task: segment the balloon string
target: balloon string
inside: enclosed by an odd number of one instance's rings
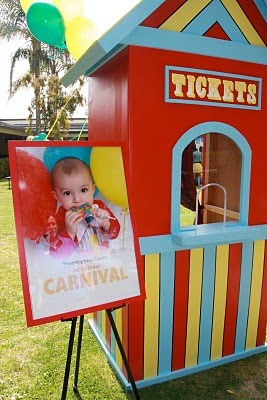
[[[58,113],[56,118],[52,126],[48,132],[46,138],[50,137],[49,136],[53,130],[62,112],[65,108],[71,99],[74,97],[75,93],[78,90],[76,90],[70,98],[69,96],[69,98],[65,104],[60,110]]]
[[[83,129],[86,123],[87,119],[88,118],[86,118],[83,125],[81,130],[78,135],[75,136],[68,141],[72,141],[76,139],[76,137],[78,142],[80,139],[80,137],[83,131]]]
[[[79,142],[82,133],[86,123],[87,119],[88,121],[87,117],[84,121],[84,123],[80,132],[78,136],[77,142],[78,140]]]

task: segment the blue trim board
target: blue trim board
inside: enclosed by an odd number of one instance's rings
[[[261,110],[262,86],[262,78],[242,75],[228,73],[216,71],[198,69],[190,68],[185,68],[173,66],[165,66],[165,80],[164,78],[165,86],[165,102],[174,103],[194,104],[206,106],[212,106],[234,108],[238,108],[254,110]],[[223,77],[231,79],[256,81],[258,84],[259,93],[258,94],[258,106],[250,105],[252,106],[246,105],[220,102],[210,101],[192,100],[177,98],[178,99],[170,98],[169,87],[169,71],[178,71],[192,73],[196,73],[215,76],[219,77]]]
[[[267,23],[267,4],[266,0],[254,0],[254,2],[258,8],[265,20]]]
[[[204,260],[203,267],[202,288],[201,311],[200,329],[199,338],[199,342],[198,363],[201,364],[208,362],[210,360],[211,340],[212,331],[213,311],[214,293],[215,271],[216,247],[209,245],[204,249]]]
[[[212,368],[221,366],[231,362],[237,361],[258,354],[260,354],[267,351],[267,344],[248,351],[228,356],[217,360],[192,367],[174,371],[169,374],[164,375],[151,378],[146,380],[138,381],[136,383],[137,388],[142,388],[146,387],[150,385],[161,383],[171,380],[183,377],[189,375],[207,370]],[[128,383],[128,390],[132,390]]]
[[[177,207],[177,202],[180,202],[181,192],[181,164],[182,154],[187,145],[200,136],[210,132],[214,132],[225,135],[234,141],[239,148],[242,154],[241,184],[240,191],[240,219],[239,223],[242,225],[246,225],[248,221],[248,212],[249,196],[250,180],[251,158],[251,150],[249,144],[240,132],[228,124],[214,121],[215,122],[207,122],[196,125],[183,134],[176,144],[173,149],[172,176],[172,195],[171,218],[171,232],[176,233],[180,231],[180,207]]]
[[[207,37],[198,36],[194,34],[175,32],[148,27],[138,26],[149,15],[165,1],[163,0],[142,0],[137,6],[89,48],[65,75],[61,78],[61,83],[66,87],[73,83],[82,75],[91,73],[102,65],[126,46],[131,45],[176,51],[236,60],[267,65],[267,49],[263,47],[211,38]]]
[[[92,331],[105,353],[111,365],[115,371],[119,378],[122,383],[128,391],[131,390],[131,386],[116,363],[116,362],[107,348],[102,338],[99,334],[95,327],[94,323],[89,319],[88,321],[89,327]]]
[[[183,33],[139,26],[126,37],[122,42],[124,45],[131,45],[176,51],[194,54],[217,57],[219,58],[236,60],[267,65],[267,47],[253,46],[248,44],[238,43],[219,39],[215,39],[207,37],[198,36],[193,34]]]
[[[240,288],[238,306],[238,312],[236,328],[235,348],[235,352],[241,352],[245,350],[246,338],[247,328],[247,324],[249,308],[250,297],[251,279],[252,278],[253,242],[247,242],[243,244],[242,249],[241,275],[240,278]]]
[[[173,321],[173,313],[174,291],[175,262],[175,253],[162,253],[160,259],[160,313],[159,346],[159,351],[158,374],[160,375],[168,373],[171,371],[172,352],[172,343]]]
[[[262,108],[258,106],[256,107],[254,106],[234,104],[220,102],[212,101],[213,102],[205,101],[192,100],[172,99],[166,99],[165,102],[170,103],[175,103],[194,104],[200,106],[206,106],[221,107],[226,108],[224,107],[231,108],[246,109],[254,111],[257,111],[261,109]]]
[[[183,31],[185,33],[193,34],[204,35],[207,30],[217,21],[227,35],[232,41],[241,43],[248,44],[247,40],[225,8],[219,0],[213,0],[208,6],[189,23]]]
[[[181,245],[174,243],[172,239],[174,237],[170,234],[165,235],[161,235],[144,237],[139,237],[140,250],[142,255],[163,253],[164,252],[172,252],[191,249],[194,248],[205,247],[211,243],[207,241],[204,243],[200,243],[196,240],[193,245]],[[247,243],[247,241],[263,240],[267,239],[267,225],[259,225],[255,226],[247,226],[247,237],[244,241],[238,237],[234,239],[229,240],[226,234],[225,237],[221,237],[216,244],[217,245],[223,244],[240,243]]]
[[[158,376],[140,381],[135,382],[138,389],[151,385],[164,382],[186,376],[195,373],[203,371],[232,362],[236,361],[258,354],[262,353],[267,351],[267,345],[263,345],[251,350],[228,356],[222,358],[217,360],[188,368],[182,369]],[[105,344],[95,328],[93,323],[89,319],[89,326],[105,353],[115,372],[127,391],[132,390],[131,384],[127,381],[125,377],[114,360],[111,356]]]
[[[228,243],[235,241],[242,241],[248,239],[257,232],[257,228],[253,226],[249,227],[236,224],[234,225],[225,225],[222,223],[213,223],[209,224],[198,225],[196,229],[180,231],[181,232],[174,232],[172,235],[172,240],[179,245],[196,245],[203,246],[206,244],[217,244],[221,242]]]

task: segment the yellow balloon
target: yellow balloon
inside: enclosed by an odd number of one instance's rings
[[[123,163],[121,149],[118,147],[93,147],[90,156],[90,166],[94,181],[100,192],[110,201],[116,205],[124,208],[128,208],[128,200]]]
[[[25,13],[26,14],[30,6],[34,3],[38,2],[47,3],[51,3],[49,4],[53,3],[53,0],[20,0],[20,3],[22,8]]]
[[[20,0],[20,3],[22,8],[25,13],[26,13],[31,4],[35,2],[37,0]]]
[[[63,17],[66,28],[68,24],[73,18],[83,15],[83,0],[54,0],[54,5],[57,6],[61,13]]]
[[[84,53],[97,38],[97,32],[96,27],[93,22],[88,19],[84,17],[76,17],[70,21],[67,27],[65,32],[66,44],[69,51],[75,60],[76,59],[80,58]]]

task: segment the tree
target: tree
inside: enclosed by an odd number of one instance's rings
[[[33,98],[32,102],[28,109],[30,113],[29,118],[30,122],[30,126],[27,130],[28,135],[32,135],[32,120],[34,111],[37,107],[40,111],[41,119],[41,124],[40,129],[44,132],[49,132],[49,138],[58,139],[67,137],[70,125],[69,120],[78,105],[84,105],[84,99],[80,92],[80,89],[84,82],[83,79],[79,80],[79,86],[68,94],[63,89],[58,76],[54,74],[48,76],[42,75],[36,78],[29,74],[28,76],[29,82],[25,82],[25,86],[30,83],[30,84],[35,90],[38,89],[39,96]]]
[[[16,39],[25,39],[25,44],[17,49],[13,55],[11,60],[10,77],[10,96],[12,96],[21,88],[25,87],[34,89],[34,98],[30,107],[30,118],[32,119],[33,106],[35,107],[36,121],[36,132],[40,131],[42,124],[42,118],[45,118],[44,126],[47,126],[46,116],[42,115],[40,106],[46,101],[41,98],[41,86],[43,91],[45,86],[42,86],[45,81],[48,85],[48,77],[51,75],[58,78],[59,74],[67,70],[73,63],[71,56],[67,50],[60,50],[48,45],[42,43],[32,36],[28,28],[26,21],[25,14],[21,7],[19,0],[0,0],[0,39],[4,39],[8,41]],[[22,60],[26,60],[29,65],[29,69],[26,74],[14,81],[14,70],[17,63]],[[78,101],[76,106],[82,104],[85,100],[75,94],[76,95],[72,93],[71,96]],[[50,88],[52,83],[58,81],[58,79],[50,79]],[[63,98],[64,92],[60,89],[59,97]],[[72,114],[75,110],[75,105],[72,101]],[[62,104],[58,104],[58,110],[62,108]],[[59,91],[59,82],[56,86]],[[66,101],[68,101],[68,95],[66,94]],[[49,88],[47,95],[52,90]],[[68,115],[71,116],[71,110]]]

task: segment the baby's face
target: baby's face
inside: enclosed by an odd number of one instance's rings
[[[80,206],[85,203],[89,204],[91,207],[93,204],[93,195],[95,190],[95,186],[93,182],[89,172],[84,169],[77,172],[74,172],[69,175],[68,174],[60,173],[58,175],[55,182],[55,187],[53,193],[54,197],[61,203],[64,209],[68,211],[71,207],[75,207]]]

